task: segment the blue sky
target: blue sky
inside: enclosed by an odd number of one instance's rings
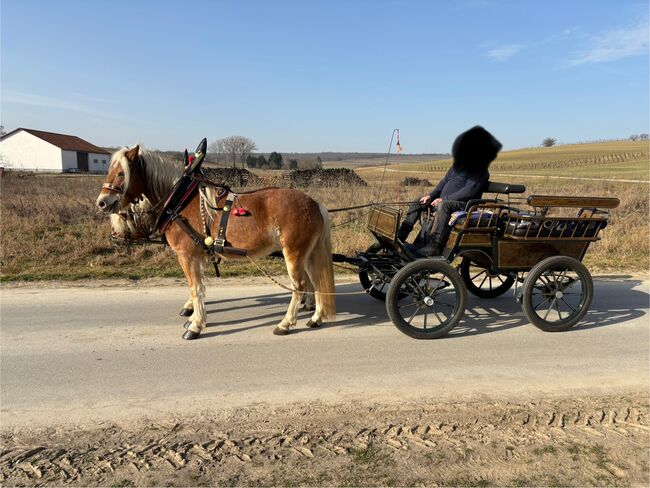
[[[106,147],[142,142],[146,147],[173,150],[194,146],[200,138],[214,139],[235,134],[249,136],[264,151],[385,151],[393,128],[400,128],[405,152],[448,152],[456,134],[476,124],[484,125],[509,148],[538,145],[547,135],[568,142],[624,137],[649,130],[648,2],[614,0],[512,1],[483,0],[395,1],[145,1],[1,0],[1,120],[6,130],[23,127],[74,134]]]

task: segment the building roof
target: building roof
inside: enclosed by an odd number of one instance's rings
[[[18,128],[2,136],[2,140],[22,130],[31,134],[64,150],[84,152],[89,152],[101,154],[110,154],[110,152],[103,148],[97,146],[76,136],[62,134],[25,128]]]

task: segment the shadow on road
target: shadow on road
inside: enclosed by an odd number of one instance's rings
[[[644,282],[637,279],[628,279],[622,280],[613,278],[595,280],[594,299],[585,319],[567,333],[575,333],[601,327],[619,325],[642,316],[647,313],[650,297],[647,292],[635,289]],[[256,297],[256,304],[238,308],[237,303],[251,297],[234,298],[222,301],[212,301],[205,303],[216,307],[206,312],[218,316],[219,312],[242,310],[243,319],[207,323],[208,329],[201,337],[228,335],[248,330],[277,325],[282,320],[289,302],[289,294],[281,292]],[[480,299],[471,295],[465,315],[458,326],[447,337],[448,339],[501,331],[521,326],[531,326],[511,291],[500,297],[492,299]],[[325,324],[322,328],[341,327],[345,328],[378,326],[389,321],[384,302],[362,295],[342,295],[337,298],[337,322]],[[353,283],[336,287],[338,292],[349,293],[359,290],[359,285]],[[292,330],[292,334],[318,331],[300,326]],[[311,316],[310,312],[300,311],[299,320],[302,324]],[[259,308],[275,307],[282,305],[274,312],[259,314]],[[220,308],[225,303],[229,303],[227,308]],[[260,324],[259,319],[268,319]]]

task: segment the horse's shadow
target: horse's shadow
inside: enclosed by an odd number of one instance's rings
[[[594,298],[589,311],[583,320],[568,332],[578,333],[582,331],[603,327],[623,324],[640,317],[646,313],[650,297],[647,292],[636,289],[642,282],[637,279],[606,278],[595,281]],[[500,297],[491,299],[481,299],[470,295],[468,306],[462,320],[449,334],[446,339],[498,332],[530,324],[514,297],[514,292],[511,290]],[[352,328],[385,326],[389,320],[384,303],[366,295],[342,295],[337,298],[337,321],[324,324],[322,328]],[[277,325],[285,314],[285,310],[280,309],[261,315],[254,315],[244,318],[208,323],[208,330],[201,337],[223,336],[255,329]],[[289,295],[281,292],[256,297],[256,303],[245,308],[266,307],[289,303]],[[249,298],[243,297],[205,303],[211,305],[221,305],[227,302],[233,305],[228,308],[218,308],[208,311],[209,314],[242,309],[235,304]],[[359,291],[359,285],[354,283],[337,286],[337,292],[347,293]],[[315,332],[319,330],[299,326],[291,331],[291,334]],[[299,315],[299,324],[305,321],[311,316],[312,312],[301,311]]]

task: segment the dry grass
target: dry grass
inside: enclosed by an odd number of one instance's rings
[[[158,246],[139,246],[131,248],[115,248],[109,240],[109,227],[106,219],[95,210],[94,203],[103,177],[71,175],[34,175],[8,172],[1,182],[2,229],[0,262],[2,281],[24,280],[102,278],[139,278],[159,276],[183,276],[172,251]],[[545,178],[519,180],[528,184],[528,193],[544,194],[614,196],[621,200],[621,206],[612,212],[609,227],[604,231],[602,240],[592,245],[585,259],[586,264],[593,270],[647,271],[649,266],[649,226],[648,184],[592,181],[553,180]],[[329,208],[339,208],[378,200],[391,202],[397,200],[396,185],[398,175],[393,172],[386,173],[382,194],[378,195],[381,169],[359,169],[360,175],[369,182],[369,187],[311,188],[306,192]],[[332,214],[334,252],[350,255],[367,247],[374,240],[365,229],[365,209]],[[228,262],[222,270],[226,276],[259,273],[252,266],[238,262]],[[402,189],[400,200],[412,200],[427,192],[428,188],[408,187]],[[265,265],[280,273],[284,266],[280,260],[269,260]],[[442,173],[422,172],[419,176],[435,181]],[[499,178],[499,180],[518,182],[516,178]],[[609,165],[627,165],[623,161]],[[592,174],[591,170],[583,169],[583,173]]]

